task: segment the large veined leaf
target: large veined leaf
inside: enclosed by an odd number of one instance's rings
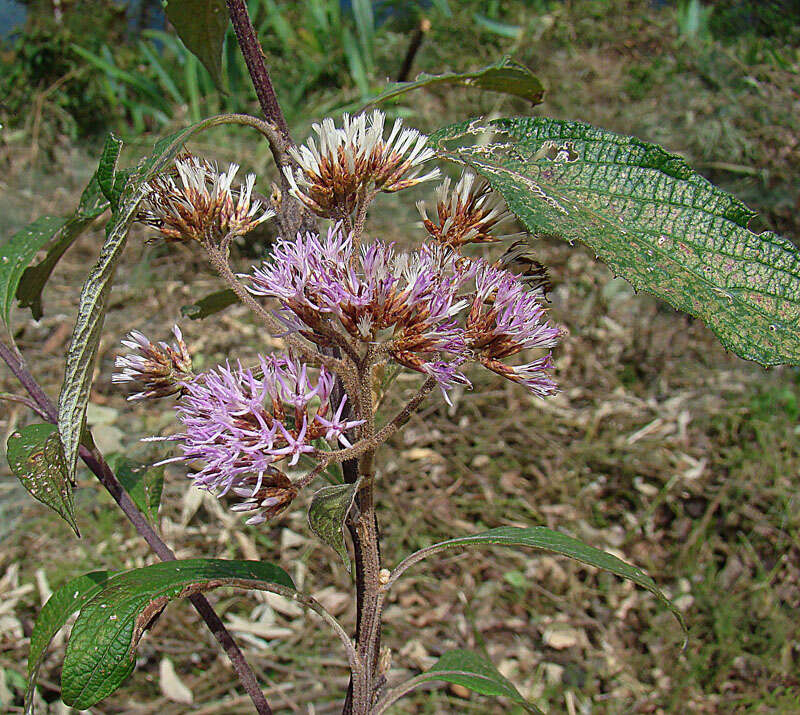
[[[541,103],[544,93],[544,87],[538,79],[527,67],[504,56],[500,61],[471,72],[457,73],[447,73],[436,75],[421,73],[414,81],[393,83],[383,92],[369,101],[365,106],[368,107],[402,95],[412,90],[439,85],[455,85],[474,88],[517,96],[530,102],[534,105]]]
[[[98,259],[83,286],[79,302],[78,313],[66,359],[64,378],[58,404],[58,424],[70,477],[74,479],[85,412],[91,384],[91,378],[105,314],[106,304],[118,263],[123,251],[129,229],[136,216],[144,184],[166,168],[193,134],[224,122],[224,118],[212,117],[162,139],[154,146],[154,151],[133,170],[123,172],[112,169],[112,178],[105,178],[101,183],[112,198],[119,197],[106,228],[106,237]]]
[[[49,645],[57,633],[66,623],[72,614],[78,611],[101,590],[110,577],[117,573],[112,571],[97,571],[73,579],[54,592],[42,609],[31,632],[27,671],[27,687],[25,697],[25,715],[33,715],[33,697],[39,671]]]
[[[734,197],[717,188],[693,171],[681,157],[669,153],[658,146],[575,122],[535,117],[469,121],[441,129],[431,138],[443,157],[470,166],[490,182],[533,235],[555,236],[584,243],[617,274],[630,281],[635,288],[649,292],[706,322],[727,349],[764,365],[800,362],[800,256],[793,243],[771,232],[753,233],[747,226],[755,214]],[[487,133],[492,136],[490,145],[464,145]]]
[[[76,524],[73,500],[73,483],[68,476],[62,445],[55,424],[31,424],[11,434],[7,444],[7,457],[10,468],[30,494],[56,512],[68,523],[78,536],[80,535]]]
[[[500,527],[481,533],[455,538],[426,547],[406,558],[397,568],[391,577],[392,582],[397,578],[410,566],[435,553],[449,549],[476,546],[529,547],[559,554],[604,570],[631,581],[654,594],[662,604],[672,611],[685,631],[683,618],[680,612],[661,591],[651,577],[638,568],[627,563],[616,557],[559,532],[539,526],[526,528],[512,527]]]
[[[219,88],[223,90],[222,63],[223,42],[229,20],[225,0],[169,0],[166,6],[167,17],[185,46],[202,62]]]
[[[530,712],[540,713],[541,711],[526,700],[509,680],[503,676],[489,660],[480,655],[468,650],[459,649],[444,653],[429,670],[392,690],[387,693],[387,697],[376,705],[376,713],[382,713],[395,701],[423,683],[431,681],[441,681],[455,684],[484,695],[505,697],[521,706]]]
[[[100,165],[82,195],[78,207],[73,215],[64,220],[60,227],[54,232],[45,258],[36,265],[26,267],[15,290],[17,298],[21,307],[29,307],[35,319],[39,320],[43,316],[42,299],[42,291],[57,263],[72,244],[108,207],[109,203],[101,189],[100,180],[107,153],[107,148],[101,158]]]
[[[80,710],[88,708],[114,692],[134,669],[136,648],[144,632],[170,601],[224,586],[270,591],[274,587],[293,590],[294,586],[290,576],[277,566],[265,562],[210,559],[190,560],[164,562],[122,573],[110,578],[93,598],[83,606],[70,636],[62,671],[62,699],[65,704]]]

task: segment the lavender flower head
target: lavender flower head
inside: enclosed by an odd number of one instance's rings
[[[359,426],[363,421],[343,418],[346,396],[335,406],[330,403],[334,377],[322,367],[315,380],[306,365],[287,355],[260,356],[258,373],[242,367],[220,366],[200,375],[185,387],[184,394],[177,406],[177,415],[184,428],[180,434],[166,438],[179,444],[183,454],[160,463],[202,461],[202,468],[190,475],[195,486],[213,491],[221,497],[230,491],[246,498],[245,506],[236,507],[240,511],[258,510],[255,523],[276,507],[285,508],[294,496],[289,497],[294,488],[283,480],[274,465],[285,459],[290,467],[296,465],[303,454],[315,454],[318,450],[312,443],[320,437],[347,446],[346,432]]]
[[[553,366],[550,354],[524,365],[512,366],[500,361],[526,349],[544,349],[554,347],[561,333],[560,329],[543,320],[544,308],[540,302],[540,291],[526,289],[521,279],[514,274],[481,260],[476,262],[475,275],[476,290],[466,321],[466,340],[476,359],[487,368],[508,379],[523,385],[532,393],[542,397],[551,394],[558,388],[547,372]]]

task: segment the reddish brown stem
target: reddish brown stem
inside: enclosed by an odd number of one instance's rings
[[[164,543],[152,527],[147,519],[132,501],[99,451],[80,446],[80,457],[114,499],[139,534],[162,561],[176,560],[174,552]],[[206,598],[197,593],[189,599],[229,657],[242,685],[252,700],[259,715],[271,715],[272,711],[244,655]],[[53,423],[57,423],[57,408],[25,366],[20,355],[0,341],[0,356],[15,376],[37,404],[39,413]]]
[[[226,0],[229,13],[239,45],[243,54],[248,70],[253,82],[260,105],[267,119],[277,126],[283,136],[289,140],[289,130],[276,96],[264,59],[264,55],[248,13],[247,6],[245,0]]]

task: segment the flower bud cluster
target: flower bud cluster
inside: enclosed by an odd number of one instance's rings
[[[125,356],[118,356],[115,361],[115,367],[121,370],[112,375],[112,383],[133,383],[140,390],[126,398],[131,401],[163,397],[180,392],[193,378],[191,358],[179,328],[175,324],[173,331],[176,342],[173,348],[164,342],[154,344],[139,331],[131,331],[121,344],[135,352]]]
[[[467,169],[462,175],[452,191],[450,189],[451,181],[449,177],[436,189],[436,222],[429,218],[424,200],[418,202],[417,207],[422,218],[423,225],[430,236],[440,243],[458,250],[464,245],[470,243],[486,243],[495,242],[504,237],[492,234],[499,226],[513,217],[500,196],[493,192],[488,182]]]

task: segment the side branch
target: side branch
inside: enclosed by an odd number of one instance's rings
[[[436,379],[428,378],[417,393],[392,420],[371,437],[358,441],[351,447],[330,452],[319,452],[314,455],[325,460],[325,466],[350,460],[355,459],[373,450],[388,439],[406,424],[412,415],[436,385]]]

